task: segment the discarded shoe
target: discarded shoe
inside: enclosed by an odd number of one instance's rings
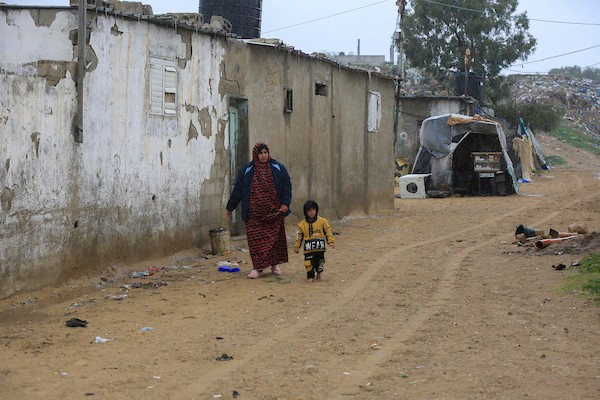
[[[276,265],[274,266],[272,266],[271,269],[272,274],[276,276],[280,276],[281,275],[281,271],[279,267]]]
[[[87,321],[76,318],[71,318],[73,319],[68,320],[65,322],[66,326],[71,327],[87,327]]]
[[[261,277],[262,270],[257,269],[253,269],[248,276],[248,278],[252,279],[256,279]]]

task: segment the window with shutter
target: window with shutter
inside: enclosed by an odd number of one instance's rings
[[[381,99],[381,95],[379,92],[369,91],[368,96],[368,122],[367,120],[368,128],[368,132],[378,132],[380,125],[382,110]]]
[[[151,58],[150,73],[150,111],[152,115],[171,116],[176,116],[177,82],[177,70],[174,62],[157,58]]]

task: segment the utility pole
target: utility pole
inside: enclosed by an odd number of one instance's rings
[[[403,33],[403,22],[404,14],[406,6],[406,0],[397,0],[396,4],[398,7],[398,15],[396,25],[396,29],[392,37],[392,44],[398,52],[398,61],[399,75],[401,79],[404,79],[404,68],[403,45],[404,38]]]
[[[398,79],[395,79],[396,88],[395,92],[395,108],[394,131],[394,137],[397,139],[399,123],[399,117],[401,105],[400,101],[401,91],[401,83],[404,79],[403,40],[403,23],[404,13],[406,6],[406,0],[397,0],[396,4],[398,7],[398,14],[396,26],[396,29],[392,37],[392,46],[398,50]]]

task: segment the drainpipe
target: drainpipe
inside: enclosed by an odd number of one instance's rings
[[[86,29],[87,14],[86,16],[87,0],[79,0],[78,5],[78,54],[77,77],[77,99],[78,107],[74,135],[75,142],[79,143],[83,143],[83,122],[84,106],[83,102],[84,98],[84,86],[85,64],[85,54],[86,38],[87,34]]]

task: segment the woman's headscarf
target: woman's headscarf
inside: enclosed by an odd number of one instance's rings
[[[265,143],[261,142],[259,142],[254,145],[253,152],[252,151],[253,156],[253,160],[255,164],[256,165],[260,164],[259,160],[258,155],[263,149],[266,149],[269,154],[269,162],[271,161],[270,152],[268,147]]]
[[[250,213],[259,218],[265,220],[272,219],[281,215],[277,211],[280,206],[280,204],[276,194],[270,162],[271,159],[269,155],[269,162],[263,164],[259,162],[258,153],[264,149],[269,150],[266,144],[259,142],[254,146],[253,151],[254,172],[250,189]]]

